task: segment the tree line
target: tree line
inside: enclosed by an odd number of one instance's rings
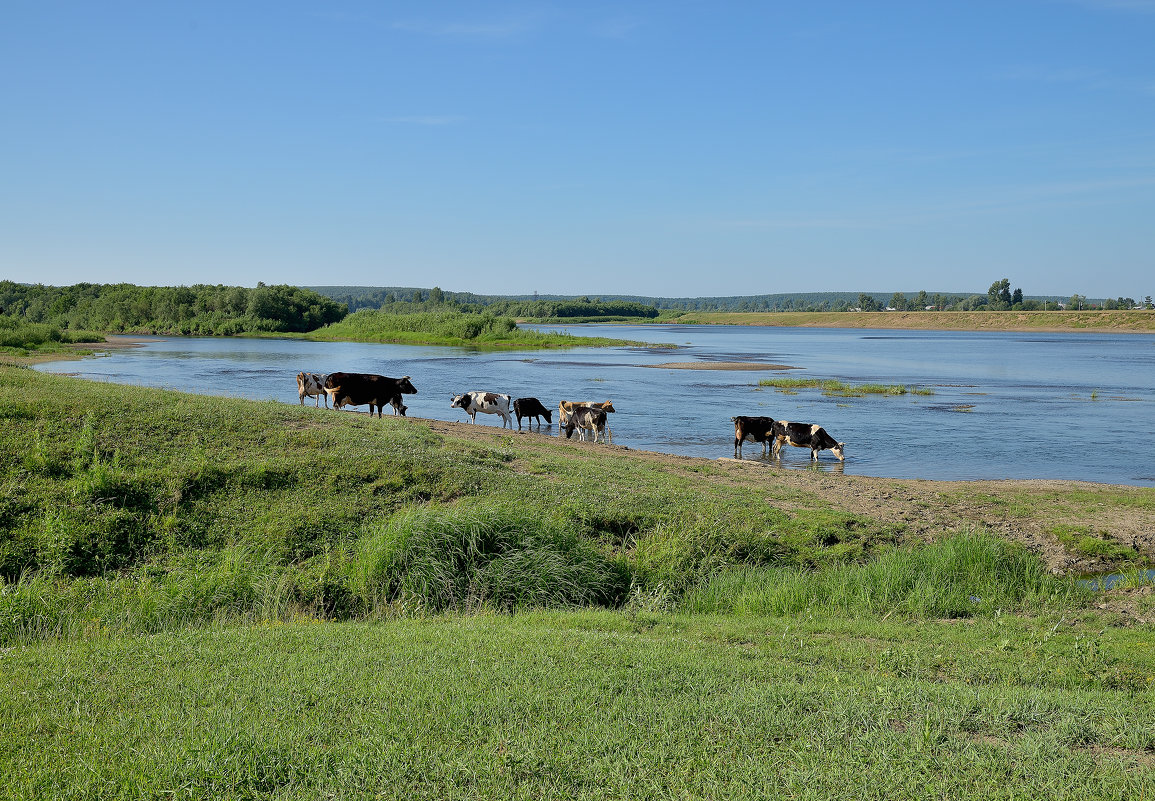
[[[123,333],[198,335],[231,335],[245,333],[274,333],[307,332],[344,318],[348,312],[345,306],[310,290],[287,285],[266,285],[260,282],[256,288],[216,285],[203,285],[168,287],[147,287],[130,284],[98,284],[84,283],[63,287],[19,284],[0,280],[0,313],[30,323],[45,324],[65,330],[84,330]]]

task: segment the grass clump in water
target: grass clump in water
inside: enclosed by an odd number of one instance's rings
[[[758,385],[772,387],[786,394],[795,394],[798,389],[819,388],[824,395],[838,397],[863,397],[867,395],[879,395],[900,396],[908,393],[922,396],[933,395],[935,390],[925,387],[910,387],[899,384],[850,384],[834,379],[800,378],[769,378],[760,380]]]

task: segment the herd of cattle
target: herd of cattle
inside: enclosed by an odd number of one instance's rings
[[[375,374],[340,372],[321,374],[301,372],[297,374],[299,399],[302,406],[306,397],[316,397],[318,409],[322,398],[335,409],[351,406],[369,405],[369,415],[381,416],[385,405],[390,405],[395,415],[405,416],[407,408],[402,401],[402,395],[418,393],[409,376],[394,378]],[[821,450],[830,449],[841,462],[845,459],[844,443],[835,441],[821,426],[773,419],[765,416],[737,416],[732,418],[735,428],[734,457],[742,458],[742,442],[749,441],[763,444],[763,456],[779,457],[783,444],[810,449],[812,461],[816,461]],[[521,431],[523,417],[531,428],[535,419],[540,430],[542,418],[552,426],[552,412],[535,397],[513,399],[507,394],[479,391],[471,391],[451,397],[450,408],[460,408],[475,422],[478,413],[496,414],[502,417],[502,427],[512,427],[511,409]],[[615,411],[612,401],[601,402],[560,401],[558,408],[560,430],[564,430],[567,440],[576,431],[583,442],[591,435],[593,441],[612,442],[612,435],[606,423],[607,414]]]

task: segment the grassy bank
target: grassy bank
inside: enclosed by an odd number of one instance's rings
[[[394,313],[364,309],[348,316],[342,320],[307,334],[304,338],[327,341],[351,341],[427,345],[446,345],[485,348],[541,348],[615,346],[635,344],[627,341],[604,338],[580,337],[559,332],[539,332],[520,329],[512,318],[483,313],[467,313],[453,310]]]
[[[485,427],[365,415],[112,385],[0,366],[0,727],[0,797],[501,798],[835,797],[1116,798],[1155,793],[1155,664],[1151,623],[1123,624],[1153,617],[1150,586],[1097,595],[1046,569],[1036,554],[991,532],[1040,531],[1055,546],[1112,540],[1109,519],[1145,522],[1155,510],[1155,491],[1138,488],[1004,482],[938,485],[901,512],[906,492],[926,484],[776,470],[756,465],[661,456]],[[1137,565],[1139,553],[1121,546],[1113,558]],[[1135,602],[1127,617],[1110,606],[1123,598]]]
[[[682,324],[715,324],[805,327],[995,331],[1085,331],[1155,333],[1155,312],[1142,310],[1116,311],[1085,311],[1041,312],[1035,311],[929,312],[694,312],[664,314],[655,322],[674,322]]]

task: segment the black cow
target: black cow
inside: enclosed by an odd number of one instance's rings
[[[339,409],[346,405],[358,406],[368,403],[370,416],[376,411],[378,417],[382,416],[384,404],[388,403],[392,405],[395,413],[403,416],[407,407],[402,404],[401,395],[418,393],[408,377],[396,378],[373,374],[337,372],[329,375],[325,381],[324,390],[332,400],[334,409]]]
[[[735,458],[742,458],[742,443],[747,440],[762,443],[764,458],[767,454],[768,449],[772,450],[776,437],[785,432],[780,422],[765,416],[737,416],[731,418],[735,426],[734,453]]]
[[[547,423],[552,425],[552,412],[543,405],[537,398],[528,397],[515,399],[513,403],[514,412],[517,419],[519,431],[522,427],[521,422],[523,417],[528,418],[527,426],[532,425],[532,421],[536,418],[540,429],[540,418],[544,417]]]
[[[776,421],[783,429],[776,436],[774,451],[776,455],[780,455],[781,447],[785,443],[795,447],[810,448],[812,452],[812,461],[817,461],[819,451],[829,448],[840,461],[844,461],[844,442],[836,442],[821,426],[804,423],[799,423],[784,421]]]

